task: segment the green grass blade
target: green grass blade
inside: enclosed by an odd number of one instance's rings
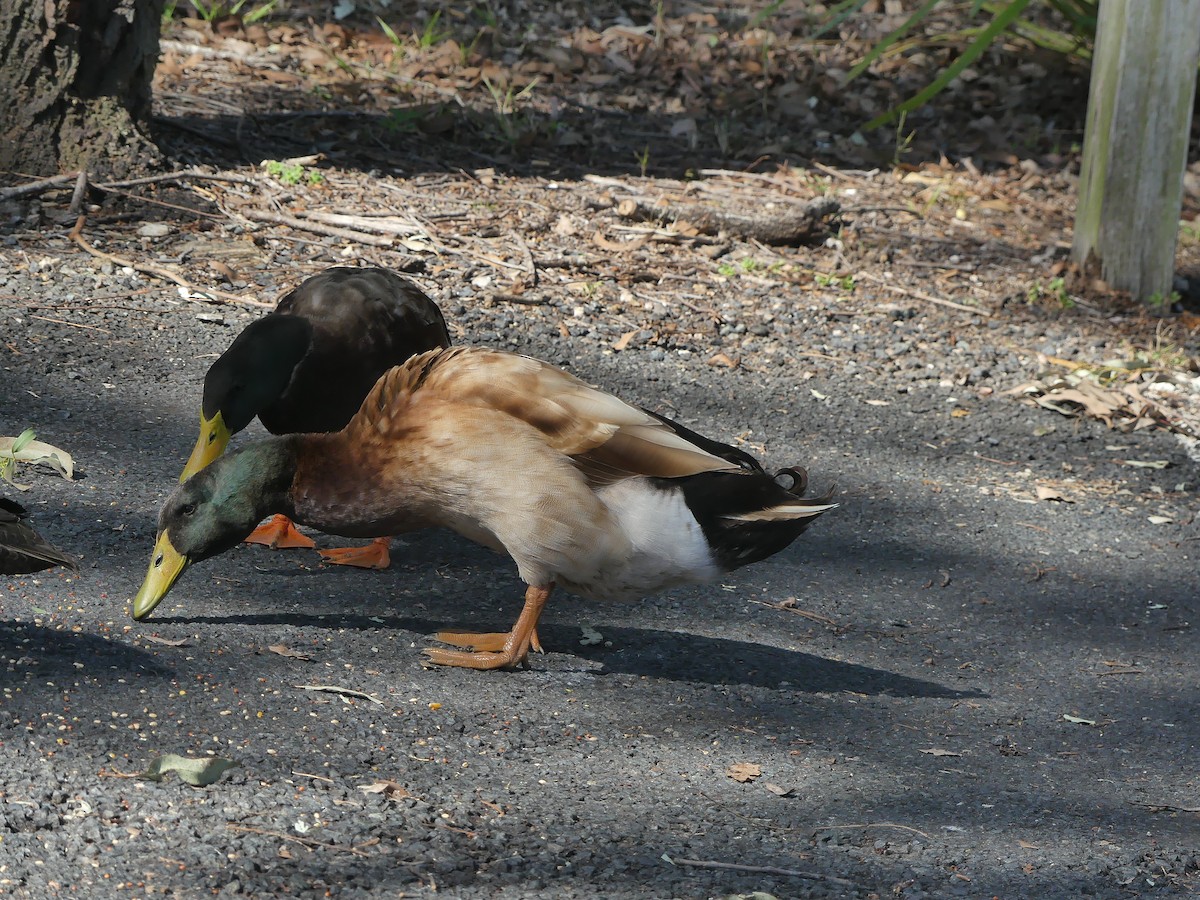
[[[998,36],[1013,24],[1028,5],[1031,0],[1013,0],[1006,8],[997,14],[991,23],[982,30],[976,40],[966,48],[961,56],[932,82],[914,96],[870,121],[863,127],[870,130],[893,121],[901,114],[909,112],[921,106],[935,96],[968,67],[991,45]]]
[[[841,0],[829,10],[829,14],[824,23],[808,39],[814,41],[827,32],[840,26],[844,21],[857,12],[863,7],[868,0]]]
[[[901,25],[891,32],[858,62],[847,74],[846,83],[854,79],[868,67],[881,57],[886,50],[902,38],[914,27],[926,18],[933,9],[942,0],[926,0],[926,2]]]

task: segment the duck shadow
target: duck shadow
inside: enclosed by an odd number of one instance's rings
[[[0,619],[0,656],[15,661],[9,677],[17,673],[38,678],[58,677],[66,674],[76,678],[83,671],[93,679],[115,681],[130,672],[146,675],[167,676],[174,674],[173,668],[161,663],[151,652],[91,633],[65,631]]]
[[[664,630],[606,626],[604,630],[605,645],[580,646],[578,627],[542,624],[537,628],[544,645],[551,649],[551,657],[570,657],[600,665],[589,674],[644,676],[682,682],[763,687],[816,694],[845,692],[903,698],[968,699],[989,696],[979,689],[953,688],[939,683],[769,645]],[[369,631],[386,630],[408,631],[431,637],[447,622],[413,617],[290,614],[283,613],[198,617],[166,617],[154,620],[164,625],[329,628]],[[548,668],[538,661],[548,658],[531,655],[532,668]]]

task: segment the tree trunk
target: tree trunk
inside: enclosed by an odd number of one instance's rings
[[[44,176],[85,169],[99,177],[124,177],[159,161],[160,155],[143,130],[150,113],[151,81],[157,60],[161,17],[165,0],[0,0],[0,173],[9,181],[13,175]]]

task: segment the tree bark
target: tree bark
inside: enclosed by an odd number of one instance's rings
[[[123,178],[157,163],[161,157],[144,130],[150,114],[151,82],[158,55],[160,23],[165,0],[0,0],[0,172],[6,181],[14,175],[40,176],[85,169],[100,178]]]

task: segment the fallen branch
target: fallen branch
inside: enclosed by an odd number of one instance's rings
[[[825,220],[840,212],[841,204],[833,197],[818,197],[799,205],[778,203],[770,212],[751,215],[725,212],[703,204],[665,205],[633,199],[621,200],[615,209],[620,216],[638,221],[664,221],[678,225],[687,223],[701,233],[715,235],[722,232],[739,237],[758,240],[770,244],[800,244],[814,239],[825,226]]]
[[[709,860],[696,860],[670,857],[663,854],[667,861],[675,865],[689,866],[703,868],[724,869],[754,873],[780,875],[827,882],[845,886],[855,886],[855,882],[835,876],[818,873],[767,866],[748,865]]]
[[[415,234],[424,235],[424,230],[418,226],[400,221],[394,218],[349,215],[316,211],[306,211],[301,214],[304,219],[314,221],[333,226],[346,227],[354,230],[406,236]]]
[[[859,272],[855,277],[860,277],[877,284],[887,290],[937,305],[969,313],[990,317],[994,315],[991,311],[977,307],[973,307],[947,300],[912,289],[897,286],[867,272]]]
[[[0,190],[0,201],[12,199],[28,195],[37,194],[63,186],[78,179],[80,173],[71,173],[51,177],[38,180],[14,187]]]
[[[82,229],[87,217],[81,215],[67,236],[90,255],[117,265],[168,280],[184,288],[188,293],[187,299],[194,302],[206,302],[191,295],[195,294],[207,295],[215,300],[262,308],[273,308],[274,304],[254,300],[214,289],[203,289],[194,285],[181,275],[169,269],[144,263],[138,263],[101,251],[90,244],[82,235]]]
[[[390,247],[394,244],[391,237],[373,235],[327,225],[311,220],[302,219],[284,214],[250,208],[238,211],[241,215],[250,220],[288,226],[292,228],[378,247]]]

